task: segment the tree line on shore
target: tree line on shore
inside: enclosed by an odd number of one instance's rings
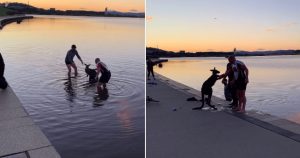
[[[147,47],[146,50],[147,57],[157,58],[162,57],[225,57],[233,54],[234,53],[232,52],[209,51],[207,52],[186,52],[182,51],[176,52],[159,49],[157,48]],[[274,51],[238,51],[235,53],[234,54],[237,56],[258,56],[285,55],[300,55],[300,50],[276,50]]]
[[[62,15],[81,16],[99,16],[118,17],[133,17],[144,18],[146,14],[142,13],[126,13],[114,11],[109,12],[101,11],[97,11],[77,10],[68,10],[64,11],[60,10],[56,10],[55,8],[51,8],[47,9],[39,8],[32,6],[28,4],[21,3],[15,2],[11,2],[13,3],[0,3],[0,7],[3,9],[4,7],[6,10],[6,14],[8,15],[25,14],[29,14],[48,15]]]

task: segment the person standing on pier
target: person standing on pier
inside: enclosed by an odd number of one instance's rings
[[[226,71],[228,74],[227,73],[228,81],[228,85],[232,100],[232,101],[230,108],[234,109],[236,110],[238,106],[238,102],[237,89],[236,85],[234,81],[234,73],[235,72],[231,71],[232,67],[231,63],[229,61],[226,67]],[[226,77],[224,77],[222,83],[225,79],[226,81]]]
[[[73,68],[75,72],[75,76],[79,75],[78,74],[77,67],[74,61],[73,60],[76,54],[77,57],[81,62],[83,65],[83,62],[76,49],[76,45],[72,45],[71,49],[67,52],[67,54],[65,58],[65,62],[68,69],[68,77],[72,76],[71,75],[71,67]]]
[[[155,81],[155,78],[153,68],[155,64],[148,56],[147,58],[147,70],[148,74],[147,77],[149,81],[150,79],[150,75],[151,73],[153,78]]]
[[[245,111],[246,102],[246,98],[245,94],[247,85],[249,81],[248,79],[249,71],[245,64],[242,62],[236,59],[234,55],[232,55],[228,57],[228,60],[230,65],[227,65],[227,70],[224,74],[220,75],[220,78],[224,78],[230,74],[231,73],[233,74],[234,80],[230,81],[232,82],[230,83],[235,85],[237,90],[236,93],[238,100],[237,112],[239,112],[244,113]]]
[[[5,78],[4,79],[4,74],[5,66],[3,58],[0,52],[0,88],[2,89],[6,89],[8,85]]]

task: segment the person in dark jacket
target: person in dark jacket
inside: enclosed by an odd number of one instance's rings
[[[153,78],[155,81],[155,77],[154,73],[153,68],[155,65],[155,63],[149,58],[148,57],[146,63],[147,61],[147,73],[148,71],[147,77],[149,81],[150,79],[150,75],[151,73]]]
[[[2,89],[6,89],[8,85],[4,76],[5,65],[1,52],[0,54],[0,88]]]

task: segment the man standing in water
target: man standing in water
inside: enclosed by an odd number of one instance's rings
[[[246,98],[245,94],[247,85],[249,81],[248,79],[248,75],[249,73],[248,69],[244,63],[236,59],[234,55],[228,57],[228,62],[229,60],[230,65],[227,70],[224,74],[220,75],[220,78],[224,78],[230,74],[231,73],[233,73],[234,81],[233,79],[232,84],[235,84],[237,90],[238,106],[236,110],[239,112],[244,113],[245,111],[246,102]]]
[[[98,78],[99,73],[101,73],[101,76],[99,80],[98,79],[97,88],[97,92],[100,93],[102,89],[102,85],[104,89],[105,87],[106,89],[106,83],[108,83],[108,81],[109,81],[111,77],[111,73],[108,69],[106,65],[102,62],[101,62],[99,58],[96,58],[95,61],[97,69],[97,72],[96,77]]]
[[[78,74],[77,69],[77,67],[74,61],[73,61],[75,54],[77,57],[81,62],[83,65],[83,62],[76,49],[76,45],[72,45],[71,49],[67,52],[67,54],[65,58],[65,62],[67,66],[68,70],[68,77],[72,76],[71,75],[71,67],[73,68],[75,72],[75,76],[79,75]]]

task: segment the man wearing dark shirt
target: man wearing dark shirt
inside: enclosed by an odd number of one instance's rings
[[[83,62],[76,49],[76,45],[72,45],[71,49],[67,52],[67,54],[65,58],[65,62],[67,66],[68,70],[68,75],[70,78],[71,72],[71,68],[72,66],[75,72],[75,76],[79,75],[78,74],[77,69],[77,67],[74,61],[73,60],[76,54],[77,57],[81,62],[83,65]]]
[[[238,100],[237,95],[237,91],[236,84],[234,82],[234,73],[231,71],[230,70],[232,66],[231,67],[231,63],[228,63],[227,66],[226,71],[230,72],[228,74],[228,80],[229,90],[231,94],[232,100],[231,106],[230,107],[234,109],[237,108]]]

